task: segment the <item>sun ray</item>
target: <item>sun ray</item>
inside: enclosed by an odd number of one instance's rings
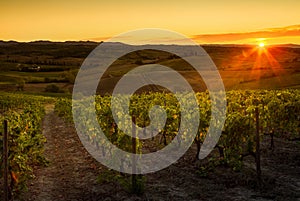
[[[267,80],[265,79],[277,79],[275,81],[282,84],[283,82],[282,78],[282,74],[285,74],[285,71],[277,60],[276,57],[279,55],[275,52],[281,51],[280,47],[268,46],[265,41],[260,41],[254,46],[243,47],[241,50],[241,53],[233,56],[231,61],[226,60],[227,62],[222,64],[226,69],[236,71],[236,79],[238,79],[240,84],[246,83],[254,81],[255,82],[261,83],[261,80],[265,80],[263,82],[264,84]],[[264,88],[264,86],[259,86],[260,88]]]

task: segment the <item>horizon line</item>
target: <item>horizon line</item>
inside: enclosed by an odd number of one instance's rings
[[[72,43],[70,42],[77,43],[106,43],[122,43],[128,45],[132,45],[134,44],[123,43],[125,42],[112,41],[106,41],[86,40],[56,40],[40,39],[28,41],[20,41],[12,39],[10,40],[0,40],[0,43],[14,43],[35,43],[39,42],[52,43]],[[198,43],[198,45],[203,46],[228,46],[232,45],[237,46],[257,46],[257,44],[249,43]],[[278,43],[276,44],[268,44],[265,46],[282,46],[287,45],[296,46],[300,46],[300,44],[296,43]],[[173,45],[184,46],[184,44],[150,44],[144,43],[146,44],[137,44],[140,45]]]

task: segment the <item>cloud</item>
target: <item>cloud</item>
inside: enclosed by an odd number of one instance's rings
[[[269,28],[259,31],[249,32],[233,33],[213,34],[208,34],[196,35],[192,36],[192,39],[202,42],[210,43],[219,42],[226,42],[242,40],[256,38],[272,38],[285,37],[300,36],[300,25],[291,25],[293,26],[289,26],[277,28]]]

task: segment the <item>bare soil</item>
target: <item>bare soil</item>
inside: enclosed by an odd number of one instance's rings
[[[99,175],[107,174],[108,170],[89,155],[82,145],[73,126],[65,122],[53,112],[53,106],[46,107],[47,113],[43,122],[43,132],[47,139],[45,146],[45,154],[50,163],[48,167],[36,167],[34,170],[36,177],[28,183],[28,191],[20,196],[19,200],[36,200],[40,201],[61,200],[82,200],[86,201],[99,200],[198,200],[262,201],[277,200],[300,201],[300,143],[295,141],[287,141],[279,138],[275,138],[275,151],[269,150],[269,139],[267,136],[262,144],[262,186],[260,189],[256,182],[255,164],[254,159],[250,157],[245,159],[245,164],[241,172],[234,172],[229,167],[219,166],[206,175],[199,174],[199,169],[208,159],[201,161],[194,161],[196,150],[194,144],[178,162],[161,171],[146,175],[145,187],[143,195],[136,195],[132,194],[123,186],[118,182],[114,180],[100,183],[97,179]]]

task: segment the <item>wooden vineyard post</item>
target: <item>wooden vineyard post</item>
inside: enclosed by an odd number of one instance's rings
[[[4,174],[4,201],[8,201],[9,199],[9,193],[8,180],[8,176],[9,172],[8,169],[8,127],[7,123],[8,124],[7,120],[4,120],[4,126],[3,143],[3,156]]]
[[[131,188],[132,193],[138,194],[142,194],[143,192],[142,175],[139,173],[141,173],[141,169],[138,167],[137,166],[137,154],[136,156],[137,150],[137,145],[136,132],[136,128],[135,123],[136,125],[136,119],[134,115],[132,118],[132,184]]]
[[[260,134],[259,121],[259,112],[257,106],[255,109],[256,125],[256,166],[257,178],[258,186],[261,187],[261,173],[260,156],[260,136],[259,132]]]
[[[137,183],[136,166],[136,155],[135,157],[136,151],[136,128],[135,126],[136,120],[134,115],[132,118],[132,155],[133,153],[132,162],[132,190],[134,193],[137,189]]]
[[[271,145],[270,147],[273,153],[274,150],[274,129],[272,129],[270,133],[271,139]]]

